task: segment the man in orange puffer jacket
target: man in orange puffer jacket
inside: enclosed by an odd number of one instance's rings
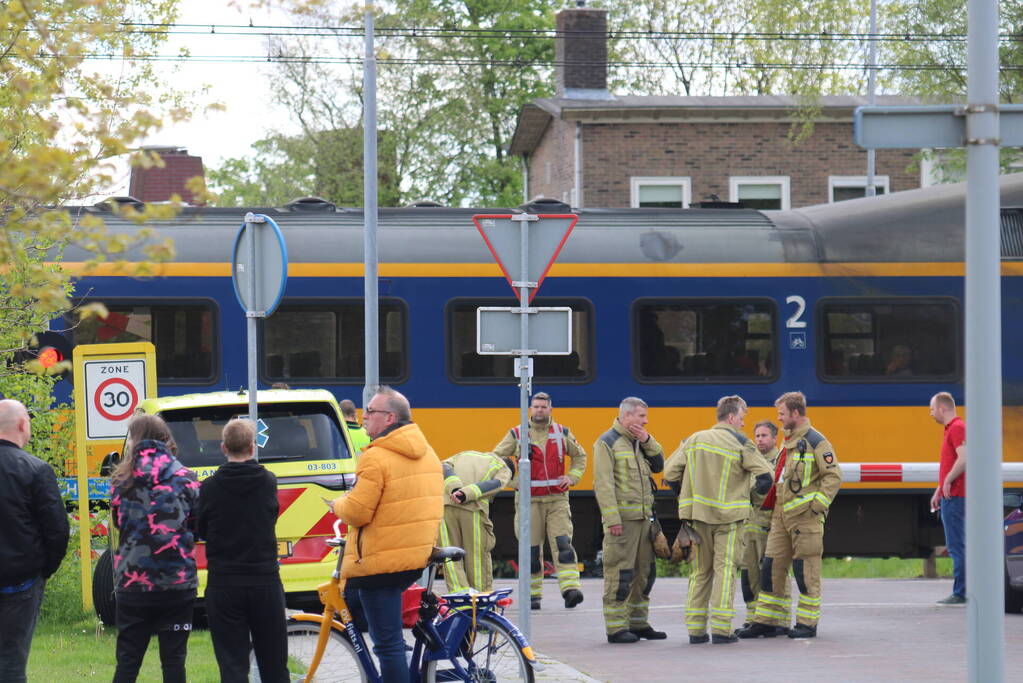
[[[428,562],[443,514],[443,480],[441,463],[419,427],[412,422],[409,402],[403,395],[388,387],[380,387],[364,410],[364,426],[373,440],[360,456],[356,472],[356,484],[348,495],[333,501],[332,510],[350,527],[341,571],[347,598],[363,607],[384,683],[409,681],[402,630],[402,592],[421,575]]]

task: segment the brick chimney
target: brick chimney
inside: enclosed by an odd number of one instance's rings
[[[196,176],[205,176],[201,157],[188,155],[187,149],[180,147],[145,147],[146,151],[158,153],[164,164],[163,168],[154,166],[150,168],[133,167],[131,171],[129,193],[133,197],[143,202],[165,202],[170,200],[172,194],[178,194],[185,204],[196,204],[194,195],[186,186],[187,181]]]
[[[578,7],[561,10],[556,16],[556,91],[558,97],[585,99],[612,99],[607,90],[607,12],[602,9],[585,7],[582,1]]]

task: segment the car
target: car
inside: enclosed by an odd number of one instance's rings
[[[1005,542],[1005,612],[1010,613],[1018,613],[1023,611],[1023,492],[1004,493],[1004,499],[1003,506],[1010,510],[1005,517],[1003,525]]]
[[[331,575],[335,551],[325,542],[334,536],[335,515],[324,507],[323,499],[335,499],[354,485],[356,460],[347,428],[334,395],[325,390],[272,389],[258,392],[258,459],[277,476],[279,511],[276,528],[282,580],[288,606],[294,609],[315,609],[320,605],[316,587]],[[177,445],[179,459],[203,481],[226,461],[220,450],[220,432],[229,419],[249,414],[248,393],[223,391],[148,399],[139,404],[142,412],[159,415],[168,423]],[[102,553],[94,570],[93,597],[97,613],[104,624],[114,624],[114,607],[112,554],[117,545],[116,533],[110,534],[110,548]],[[206,546],[199,541],[196,546],[200,599],[206,584]]]

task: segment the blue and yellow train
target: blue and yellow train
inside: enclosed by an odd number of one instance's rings
[[[741,394],[752,406],[748,423],[774,417],[773,400],[784,391],[799,389],[808,396],[809,415],[847,463],[936,461],[941,432],[926,410],[931,394],[948,389],[961,403],[964,361],[963,256],[965,187],[953,185],[786,211],[757,211],[738,208],[653,209],[581,209],[577,226],[535,300],[536,305],[569,306],[573,311],[573,354],[536,359],[534,388],[553,395],[556,419],[569,426],[587,449],[612,422],[619,399],[636,394],[651,404],[651,431],[671,450],[688,433],[713,423],[715,401],[724,394]],[[358,402],[363,384],[363,212],[308,198],[277,209],[190,208],[157,229],[176,243],[176,258],[142,277],[110,264],[85,272],[74,249],[66,251],[65,267],[76,274],[79,301],[102,301],[112,313],[104,320],[91,319],[72,331],[75,343],[151,340],[156,346],[160,395],[240,388],[246,384],[245,318],[233,292],[230,261],[233,242],[246,210],[271,215],[282,229],[289,253],[289,276],[282,304],[260,327],[260,386],[322,387]],[[509,358],[475,354],[477,306],[514,306],[512,292],[470,220],[474,214],[515,212],[422,206],[379,211],[380,377],[410,397],[416,418],[442,457],[462,449],[491,449],[517,420],[518,395]],[[941,542],[940,528],[927,509],[927,484],[847,484],[829,517],[828,553],[914,556]],[[1005,460],[1023,461],[1023,361],[1015,344],[1023,334],[1023,174],[1002,178],[1004,398]],[[573,491],[577,545],[583,557],[591,557],[599,546],[599,521],[589,475]],[[500,553],[514,556],[510,500],[499,499],[494,509]],[[542,203],[529,211],[561,214],[569,207]],[[107,213],[113,230],[138,229]],[[660,514],[671,518],[671,501],[664,497]]]

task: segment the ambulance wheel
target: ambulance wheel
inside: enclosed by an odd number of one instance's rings
[[[116,609],[112,560],[112,554],[110,550],[106,550],[100,556],[95,567],[93,575],[92,596],[97,616],[105,626],[114,626]]]

